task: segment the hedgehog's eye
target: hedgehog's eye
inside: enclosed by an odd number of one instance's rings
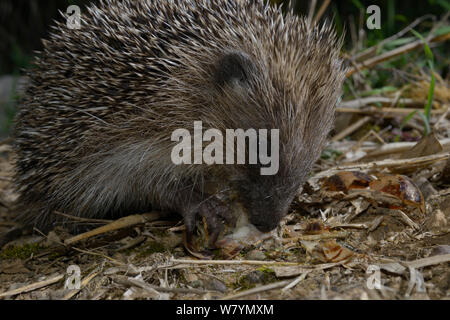
[[[237,83],[241,85],[247,85],[249,79],[256,69],[253,62],[248,55],[242,52],[230,52],[221,57],[216,64],[215,79],[216,84],[220,87],[222,87],[226,84],[233,86]]]

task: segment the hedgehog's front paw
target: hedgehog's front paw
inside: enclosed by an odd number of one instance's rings
[[[200,245],[203,247],[216,248],[215,244],[225,227],[234,227],[236,222],[236,217],[233,216],[232,211],[229,204],[213,196],[202,201],[184,215],[186,228],[186,244],[190,247],[195,249],[194,233],[201,233],[198,238],[202,239],[202,242],[206,241],[207,245]]]
[[[214,248],[215,244],[223,230],[227,227],[234,227],[236,223],[236,217],[233,216],[232,211],[229,204],[216,198],[211,197],[199,204],[199,215],[205,228],[204,228],[207,233],[207,237],[209,241],[209,247]]]

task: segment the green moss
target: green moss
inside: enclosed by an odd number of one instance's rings
[[[37,244],[26,244],[22,246],[17,246],[9,247],[4,250],[0,253],[0,258],[3,259],[21,259],[23,260],[28,258],[36,254],[44,248],[40,246],[40,245],[36,243]]]
[[[256,270],[261,272],[265,274],[275,274],[274,270],[266,266],[262,266],[256,269]]]
[[[265,266],[262,266],[251,272],[239,278],[237,282],[233,285],[234,289],[239,288],[242,290],[247,290],[260,285],[265,285],[276,281],[275,273],[272,269]]]
[[[138,255],[140,257],[144,257],[150,255],[154,253],[158,253],[165,252],[168,250],[164,245],[163,243],[156,241],[150,241],[146,243],[142,250],[141,249]]]

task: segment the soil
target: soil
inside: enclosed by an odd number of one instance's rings
[[[64,226],[57,226],[46,235],[35,229],[32,233],[25,233],[14,221],[13,205],[17,195],[13,188],[14,155],[10,146],[4,143],[0,148],[0,233],[3,241],[0,253],[0,299],[213,299],[224,298],[265,299],[450,299],[450,277],[448,256],[450,252],[450,188],[438,178],[431,182],[435,191],[425,199],[426,213],[420,213],[416,206],[405,205],[400,208],[407,218],[391,208],[373,204],[362,199],[350,200],[307,187],[293,204],[290,213],[269,239],[249,244],[228,260],[199,260],[186,251],[183,245],[182,221],[177,216],[158,219],[90,237],[68,246],[63,243],[73,236]],[[69,284],[76,284],[77,270],[82,284],[74,289]],[[331,164],[321,161],[315,172]],[[20,291],[6,296],[2,293],[16,289]],[[23,289],[34,284],[39,288]]]

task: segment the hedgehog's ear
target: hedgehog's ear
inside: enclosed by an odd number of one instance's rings
[[[222,87],[226,84],[232,87],[238,86],[243,88],[249,84],[249,80],[256,69],[254,64],[250,57],[246,54],[242,52],[230,52],[221,57],[218,61],[216,65],[215,75],[215,82],[217,86]]]

